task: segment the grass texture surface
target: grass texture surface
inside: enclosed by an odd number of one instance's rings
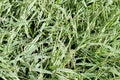
[[[0,0],[0,80],[120,80],[120,0]]]

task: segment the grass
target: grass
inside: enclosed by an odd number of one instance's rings
[[[119,80],[120,78],[120,0],[0,0],[0,79],[3,80]]]

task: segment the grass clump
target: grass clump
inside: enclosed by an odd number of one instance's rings
[[[119,80],[120,78],[120,38],[119,33],[120,35],[120,0],[1,0],[0,3],[0,79],[3,80]]]

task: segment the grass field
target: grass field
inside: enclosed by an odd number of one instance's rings
[[[120,80],[120,0],[0,0],[0,80]]]

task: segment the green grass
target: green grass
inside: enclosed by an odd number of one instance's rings
[[[120,0],[0,0],[0,79],[3,80],[120,80]]]

